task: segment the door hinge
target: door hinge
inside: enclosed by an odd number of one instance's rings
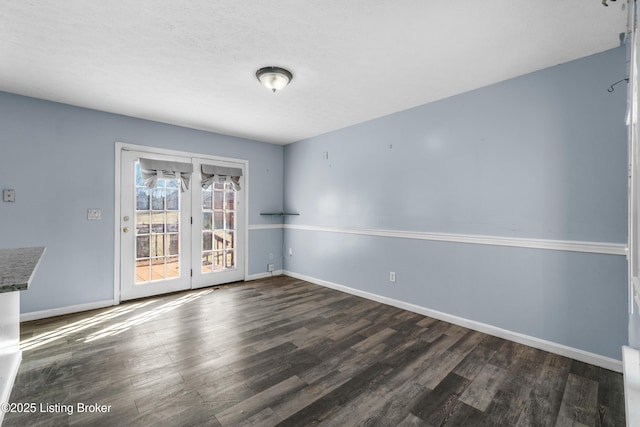
[[[191,215],[190,219],[190,223],[193,224],[193,218]]]

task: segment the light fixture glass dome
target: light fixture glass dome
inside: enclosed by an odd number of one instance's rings
[[[256,73],[256,76],[263,86],[275,92],[283,88],[291,82],[292,78],[292,73],[283,68],[270,66],[259,69]]]

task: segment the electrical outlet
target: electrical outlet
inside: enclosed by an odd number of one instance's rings
[[[289,256],[292,256],[293,255],[293,251],[292,248],[289,248],[288,251]]]
[[[396,281],[396,273],[394,272],[390,272],[389,275],[389,281],[393,283],[397,282]]]
[[[4,190],[3,191],[3,198],[4,202],[15,202],[15,190],[13,189],[6,189]]]
[[[273,260],[274,259],[274,255],[273,253],[269,253],[269,260]]]
[[[268,266],[268,272],[273,272],[275,268],[274,265],[274,263],[269,263]]]

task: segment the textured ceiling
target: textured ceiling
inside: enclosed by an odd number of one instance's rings
[[[620,0],[603,7],[600,0],[282,0],[278,2],[199,0],[3,0],[0,9],[0,90],[115,113],[279,144],[289,143],[450,96],[619,46],[619,34],[626,32],[628,3]],[[257,69],[271,64],[291,69],[295,77],[289,86],[274,95],[260,85],[254,76]]]

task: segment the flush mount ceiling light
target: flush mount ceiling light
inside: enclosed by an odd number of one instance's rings
[[[263,86],[273,91],[274,93],[289,84],[293,77],[291,72],[283,68],[270,66],[257,70],[256,76]]]

